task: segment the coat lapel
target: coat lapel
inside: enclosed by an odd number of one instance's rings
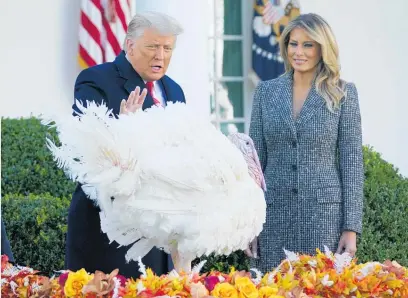
[[[125,90],[130,94],[138,85],[142,90],[147,87],[143,80],[138,73],[134,70],[132,66],[127,59],[124,52],[122,51],[115,60],[115,64],[116,64],[119,71],[119,75],[126,80],[124,84]],[[152,98],[149,92],[146,97],[142,108],[145,109],[150,108],[154,103]]]
[[[161,78],[158,82],[160,86],[161,87],[165,102],[168,103],[166,102],[172,101],[170,95],[171,97],[170,88],[168,86],[166,79],[165,79],[166,77]]]
[[[166,76],[165,76],[159,81],[161,84],[161,85],[166,102],[171,102],[175,103],[181,100],[178,98],[177,97],[172,90],[174,90],[174,88],[171,88],[170,84],[169,83],[170,79]]]
[[[292,105],[293,89],[292,90],[293,82],[293,75],[290,73],[286,73],[281,77],[280,82],[280,86],[281,90],[277,93],[280,98],[275,98],[280,104],[276,106],[281,106],[282,110],[279,113],[284,122],[289,126],[293,134],[296,135],[296,129],[293,117],[292,109]]]
[[[318,94],[315,85],[314,81],[306,99],[304,103],[300,113],[296,121],[296,126],[301,126],[309,120],[325,103],[324,99]]]
[[[283,108],[281,115],[283,119],[290,127],[292,131],[296,134],[296,128],[300,127],[310,119],[325,103],[324,99],[319,95],[317,91],[315,86],[315,82],[313,82],[310,90],[297,119],[294,121],[293,114],[292,102],[293,98],[293,73],[287,73],[281,77],[280,84],[281,82],[281,90],[283,95],[281,99]]]

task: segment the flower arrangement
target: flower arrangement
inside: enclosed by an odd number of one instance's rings
[[[318,250],[316,256],[302,255],[286,252],[287,257],[275,270],[264,275],[254,269],[254,276],[244,271],[236,271],[233,267],[228,274],[214,271],[208,273],[200,274],[203,262],[196,266],[191,273],[178,273],[173,271],[167,275],[157,276],[139,260],[141,276],[138,280],[126,279],[116,270],[108,274],[98,271],[90,275],[83,269],[75,272],[67,271],[61,271],[59,276],[50,278],[39,275],[37,271],[27,267],[11,266],[6,256],[2,256],[1,263],[1,297],[88,297],[111,297],[122,298],[139,297],[143,298],[158,297],[193,297],[270,298],[347,297],[408,297],[408,269],[395,262],[387,261],[383,263],[373,262],[362,264],[357,264],[356,260],[344,255],[336,255],[327,251],[323,253]]]

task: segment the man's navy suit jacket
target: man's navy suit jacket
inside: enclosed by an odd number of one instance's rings
[[[118,267],[120,275],[137,278],[139,275],[137,262],[133,261],[126,263],[125,255],[130,246],[118,248],[118,243],[114,242],[110,245],[106,234],[101,232],[99,214],[100,210],[83,192],[79,183],[72,197],[68,218],[68,230],[66,244],[65,268],[72,270],[78,270],[84,267],[89,273],[99,269],[107,274]],[[101,64],[84,70],[79,74],[75,84],[75,98],[86,105],[86,101],[105,102],[115,115],[119,114],[121,99],[127,99],[130,93],[138,86],[142,89],[146,87],[143,80],[130,64],[123,52],[116,57],[114,62]],[[174,268],[169,256],[160,250],[155,248],[143,258],[143,263],[157,274],[165,274]],[[185,102],[185,96],[180,86],[167,76],[164,76],[159,82],[166,102]],[[153,104],[153,98],[148,94],[143,105],[143,109],[150,108]],[[75,116],[79,110],[74,102],[73,108]],[[144,127],[138,128],[134,129],[149,129]]]

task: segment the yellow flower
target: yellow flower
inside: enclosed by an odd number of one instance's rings
[[[88,275],[84,268],[80,270],[75,272],[70,272],[66,281],[64,288],[64,292],[67,297],[72,297],[80,294],[83,287],[85,285],[91,280],[92,280],[92,275]]]
[[[386,282],[387,286],[391,289],[393,289],[401,287],[405,284],[404,283],[402,280],[391,280]]]
[[[280,273],[277,274],[279,278],[280,285],[284,290],[288,291],[292,289],[296,286],[298,285],[299,281],[298,281],[294,278],[294,274],[288,272],[282,277]]]
[[[125,286],[125,290],[126,294],[122,297],[124,298],[127,298],[136,297],[138,291],[137,286],[138,282],[132,279],[128,279],[130,280],[127,280]]]
[[[231,266],[229,276],[231,277],[235,274],[236,270],[234,266]]]
[[[235,286],[239,293],[239,298],[257,298],[258,296],[258,292],[255,285],[254,284],[248,277],[237,277],[235,280]]]
[[[271,273],[267,273],[262,277],[261,282],[260,284],[264,286],[269,285],[269,277]]]
[[[146,271],[146,275],[142,280],[144,287],[154,292],[161,288],[163,281],[159,276],[155,275],[151,269],[147,267]]]
[[[169,283],[169,287],[165,289],[166,295],[167,295],[171,297],[176,296],[178,296],[183,291],[184,287],[184,280],[181,280],[176,278],[170,281],[172,282]]]
[[[211,293],[212,296],[222,298],[238,298],[238,293],[234,286],[228,283],[218,283],[215,287]]]
[[[264,286],[259,289],[259,297],[262,298],[267,298],[275,296],[278,292],[278,288],[276,288],[269,286]]]

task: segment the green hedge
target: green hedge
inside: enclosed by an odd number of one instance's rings
[[[386,259],[396,260],[405,266],[408,266],[408,179],[401,176],[398,172],[391,164],[384,161],[379,154],[370,148],[364,148],[365,174],[365,180],[364,193],[365,197],[364,204],[363,233],[359,240],[357,255],[360,261],[365,262],[371,260],[375,260],[382,261]]]
[[[26,196],[17,194],[10,194],[2,197],[1,203],[3,220],[4,221],[14,257],[18,264],[32,267],[52,275],[54,270],[60,270],[64,268],[65,243],[65,237],[67,229],[67,217],[70,200],[63,198],[58,198],[47,195],[30,195]]]
[[[2,183],[1,187],[3,195],[10,193],[19,193],[24,195],[6,195],[2,200],[2,212],[15,257],[18,262],[42,269],[47,272],[63,268],[63,263],[65,247],[64,236],[66,228],[66,216],[69,203],[69,199],[60,199],[52,197],[70,198],[75,185],[67,179],[61,170],[57,169],[53,160],[45,145],[46,130],[36,118],[15,120],[9,119],[2,119]],[[393,259],[408,267],[408,179],[402,177],[394,167],[382,159],[380,155],[371,148],[364,148],[365,174],[366,178],[364,191],[365,195],[363,235],[359,238],[357,257],[361,261]],[[241,251],[228,257],[209,257],[204,270],[214,269],[226,271],[231,264],[241,270],[248,268],[248,260]],[[51,130],[51,136],[55,137],[55,132]],[[41,195],[48,192],[52,195]],[[32,194],[27,197],[23,194]]]
[[[67,179],[63,171],[57,168],[56,164],[46,146],[45,141],[47,135],[53,139],[57,139],[55,130],[49,130],[41,124],[39,120],[35,118],[21,119],[8,119],[2,118],[1,123],[1,193],[4,194],[12,193],[29,194],[38,194],[49,193],[54,196],[61,197],[67,197],[71,195],[74,190],[75,184],[71,181]]]

